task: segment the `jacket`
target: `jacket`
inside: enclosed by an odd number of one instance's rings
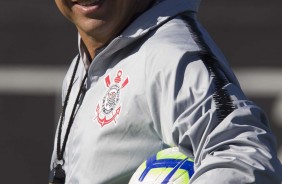
[[[85,53],[80,42],[79,47],[81,57],[71,93],[63,127],[62,135],[64,135],[71,111],[83,77],[88,69],[85,87],[85,93],[75,113],[75,117],[66,146],[64,168],[66,172],[66,184],[126,184],[138,166],[146,159],[160,150],[173,146],[178,146],[183,153],[194,159],[195,172],[189,183],[281,183],[281,164],[276,155],[274,136],[269,127],[267,118],[263,111],[246,97],[242,91],[238,82],[223,55],[207,33],[197,20],[196,15],[200,0],[163,0],[136,18],[122,33],[103,48],[99,52],[89,65],[85,60]],[[66,93],[75,64],[75,57],[64,80],[62,96],[64,101]],[[56,147],[55,145],[51,163],[51,168],[56,159]]]

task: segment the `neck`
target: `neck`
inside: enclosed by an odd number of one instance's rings
[[[92,61],[96,55],[97,50],[102,47],[108,42],[104,40],[98,40],[93,37],[90,36],[85,34],[82,32],[80,32],[80,35],[85,47],[87,50],[91,58],[90,62],[91,61]]]

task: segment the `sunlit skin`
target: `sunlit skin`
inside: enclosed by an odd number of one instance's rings
[[[95,57],[95,51],[111,41],[115,37],[127,26],[136,14],[145,10],[154,0],[103,0],[96,3],[91,0],[55,0],[56,3],[59,9],[65,17],[75,24],[76,27],[92,59]]]

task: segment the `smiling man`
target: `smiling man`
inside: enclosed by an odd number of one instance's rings
[[[127,184],[136,168],[145,160],[159,151],[172,146],[177,146],[181,152],[194,159],[195,172],[189,183],[281,183],[281,166],[276,154],[274,137],[269,128],[266,116],[261,109],[245,97],[236,78],[221,53],[207,33],[196,19],[196,13],[201,0],[55,0],[59,9],[76,27],[79,33],[79,53],[74,59],[64,79],[62,95],[63,107],[57,130],[51,164],[50,183],[85,184]]]

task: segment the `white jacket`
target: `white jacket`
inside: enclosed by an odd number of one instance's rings
[[[221,53],[206,32],[197,21],[195,16],[200,0],[164,0],[141,15],[124,30],[124,32],[99,52],[89,66],[85,62],[84,52],[80,45],[80,53],[82,57],[71,94],[63,127],[64,134],[76,95],[86,69],[88,67],[87,90],[83,100],[77,110],[75,119],[68,140],[65,155],[66,184],[126,184],[135,170],[148,157],[165,148],[176,145],[186,154],[195,159],[195,173],[190,182],[195,184],[218,183],[281,183],[281,164],[277,158],[274,138],[269,128],[267,119],[263,111],[247,98],[243,93],[235,77]],[[74,66],[74,61],[65,78],[63,86],[63,99],[64,99]],[[56,158],[56,140],[51,164],[51,168]]]

